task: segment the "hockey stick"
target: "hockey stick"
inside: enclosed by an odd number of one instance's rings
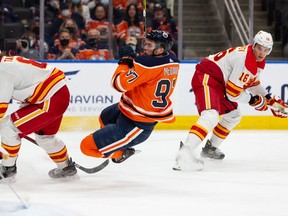
[[[17,197],[25,207],[26,208],[28,208],[29,204],[29,198],[26,199],[20,196],[11,185],[9,182],[6,182],[9,187],[11,190]],[[9,155],[9,154],[0,144],[0,151],[2,154],[3,159],[8,159]],[[0,176],[3,181],[5,178],[0,170]]]
[[[6,182],[9,187],[11,190],[16,196],[24,206],[27,210],[29,206],[29,198],[27,195],[25,198],[19,195],[9,182]],[[1,172],[0,173],[0,177],[3,179],[5,179],[5,178]]]
[[[73,162],[75,166],[76,167],[81,170],[89,174],[92,174],[100,171],[106,167],[109,163],[109,159],[106,160],[99,165],[92,168],[86,168],[80,165],[75,162]],[[39,146],[35,140],[30,137],[26,135],[25,134],[24,138],[34,144],[38,146]]]

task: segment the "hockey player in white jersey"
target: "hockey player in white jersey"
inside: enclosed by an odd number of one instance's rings
[[[18,56],[0,56],[0,118],[2,121],[0,124],[1,146],[4,151],[8,153],[8,157],[3,157],[0,167],[0,179],[14,176],[17,171],[16,162],[20,148],[22,138],[31,133],[35,133],[35,139],[38,145],[44,149],[58,167],[48,172],[51,178],[58,178],[75,175],[77,171],[72,161],[69,157],[67,152],[66,145],[56,135],[59,129],[63,115],[69,104],[70,94],[65,80],[65,76],[63,72],[57,68],[50,66],[46,63],[39,62]],[[9,103],[11,99],[18,101],[22,104],[19,109],[9,115],[5,116]]]
[[[213,132],[211,138],[207,140],[205,147],[202,149],[201,156],[205,158],[222,159],[226,156],[218,148],[232,130],[241,120],[241,114],[237,103],[246,103],[253,107],[258,111],[263,111],[270,109],[275,117],[286,118],[288,106],[278,96],[270,96],[265,88],[260,83],[259,76],[265,68],[265,57],[271,53],[273,45],[273,40],[270,33],[263,31],[259,31],[254,38],[253,44],[239,47],[231,48],[213,55],[209,56],[196,65],[196,69],[191,82],[193,91],[195,95],[196,105],[200,116],[195,124],[193,124],[184,143],[180,142],[180,148],[176,157],[176,163],[173,169],[178,170],[190,169],[199,170],[203,169],[204,162],[195,155],[195,150],[206,137],[209,132]],[[223,117],[219,120],[219,116]]]

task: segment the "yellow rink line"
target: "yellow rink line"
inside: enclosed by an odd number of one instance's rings
[[[278,118],[271,116],[243,116],[241,122],[237,125],[235,129],[238,130],[288,130],[288,118],[284,119]],[[83,117],[64,117],[62,123],[60,130],[63,131],[87,131],[99,129],[98,116],[93,116],[89,117],[85,116]],[[192,125],[198,120],[198,116],[176,116],[176,122],[171,124],[167,124],[161,123],[157,124],[155,129],[162,130],[189,130]]]

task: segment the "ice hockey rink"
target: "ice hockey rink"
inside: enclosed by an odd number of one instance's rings
[[[23,142],[18,160],[18,172],[15,183],[10,184],[23,199],[30,199],[28,210],[24,207],[9,187],[5,183],[0,184],[0,216],[90,216],[94,215],[109,216],[173,216],[177,215],[226,216],[284,216],[288,215],[287,203],[288,185],[288,131],[233,131],[221,147],[226,156],[223,161],[205,160],[205,166],[203,171],[198,171],[181,172],[172,170],[174,159],[178,149],[180,140],[185,140],[188,131],[164,131],[156,130],[147,141],[136,148],[143,151],[121,164],[110,163],[106,168],[96,174],[88,174],[78,170],[78,178],[61,180],[50,179],[47,174],[49,170],[55,167],[43,150],[25,140]],[[82,155],[79,149],[79,143],[89,132],[62,132],[58,134],[66,143],[71,157],[79,164],[86,167],[92,167],[102,162],[102,159],[90,158]]]

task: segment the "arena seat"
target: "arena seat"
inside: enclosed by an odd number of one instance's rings
[[[24,25],[21,23],[3,23],[1,24],[0,25],[0,37],[1,39],[16,38],[20,38],[24,32]]]

